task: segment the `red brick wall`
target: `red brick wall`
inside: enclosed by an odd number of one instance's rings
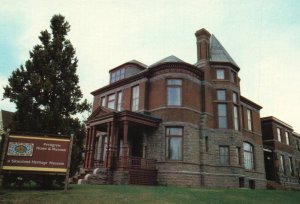
[[[150,83],[149,94],[149,108],[150,110],[161,107],[166,106],[166,80],[164,79],[157,79],[159,80],[155,80]]]

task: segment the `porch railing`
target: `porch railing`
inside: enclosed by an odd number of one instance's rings
[[[104,161],[100,160],[94,160],[94,168],[100,168],[104,167]]]
[[[128,157],[126,163],[124,163],[124,159],[123,157],[119,157],[115,159],[115,167],[120,168],[125,168],[138,169],[155,170],[156,170],[156,160],[154,159],[149,159],[138,157]]]
[[[139,169],[152,170],[156,170],[156,160],[154,159],[147,159],[139,157],[127,157],[127,163],[126,161],[124,164],[124,160],[125,161],[123,157],[115,157],[113,160],[113,168],[124,168]],[[105,167],[105,162],[101,160],[94,160],[94,168],[101,168]]]

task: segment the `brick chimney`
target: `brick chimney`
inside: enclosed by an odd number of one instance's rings
[[[203,28],[199,30],[195,32],[195,34],[197,41],[197,61],[205,60],[209,59],[209,54],[210,42],[210,38],[211,34],[206,30]]]

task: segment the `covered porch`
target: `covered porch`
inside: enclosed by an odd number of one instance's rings
[[[135,176],[135,175],[147,172],[151,174],[156,174],[156,161],[151,158],[147,158],[146,150],[147,146],[147,136],[159,126],[160,119],[152,117],[148,115],[129,111],[115,112],[99,106],[88,119],[87,124],[87,134],[85,144],[84,168],[90,171],[96,168],[106,169],[112,171],[125,171],[129,172],[129,183],[140,184],[133,181]]]

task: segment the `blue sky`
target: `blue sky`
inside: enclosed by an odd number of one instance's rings
[[[173,0],[132,1],[76,0],[66,0],[62,1],[52,0],[29,0],[25,1],[11,0],[0,0],[0,88],[5,85],[11,72],[28,59],[28,52],[37,44],[40,31],[48,29],[52,15],[60,13],[65,16],[71,25],[71,30],[69,38],[75,47],[79,63],[78,71],[81,87],[84,93],[84,97],[92,102],[92,96],[88,93],[107,84],[109,79],[108,70],[130,60],[135,59],[149,65],[170,55],[174,55],[183,60],[190,63],[196,63],[196,48],[195,31],[203,27],[215,35],[240,67],[241,89],[243,95],[248,98],[263,106],[261,116],[273,115],[293,126],[296,131],[300,132],[299,108],[300,94],[299,66],[300,62],[300,1],[282,0],[249,1],[237,0],[199,0],[195,1]],[[0,109],[14,110],[14,105],[3,99],[0,103]]]

